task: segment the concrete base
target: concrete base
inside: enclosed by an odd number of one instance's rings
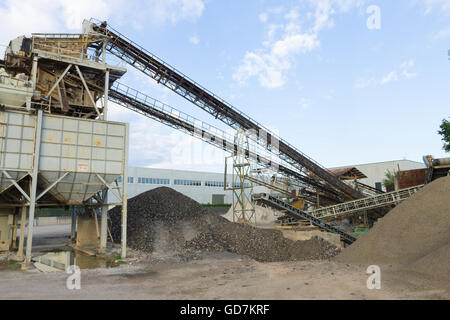
[[[335,245],[340,248],[343,248],[343,245],[340,239],[339,235],[333,233],[325,232],[318,230],[306,230],[308,231],[300,230],[294,230],[296,229],[286,230],[282,229],[283,236],[288,239],[295,241],[303,241],[308,240],[315,236],[323,239]]]
[[[99,241],[99,237],[97,234],[97,229],[95,219],[94,217],[82,216],[77,216],[77,231],[76,248],[91,248],[95,249],[99,247],[100,243]],[[100,235],[100,225],[98,231]]]

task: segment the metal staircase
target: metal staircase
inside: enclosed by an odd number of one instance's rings
[[[367,210],[386,206],[394,204],[397,204],[413,195],[423,187],[422,185],[383,194],[365,198],[317,209],[310,212],[313,216],[319,219],[341,218],[347,215]]]
[[[337,228],[312,215],[297,208],[277,198],[267,194],[254,194],[254,200],[258,203],[262,203],[273,208],[277,210],[282,211],[289,215],[296,218],[305,219],[315,226],[327,231],[338,234],[342,237],[341,238],[345,243],[350,244],[357,240],[356,238]]]

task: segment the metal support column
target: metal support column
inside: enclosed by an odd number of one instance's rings
[[[35,145],[33,166],[31,186],[30,195],[29,218],[28,229],[27,241],[26,252],[26,262],[27,264],[31,263],[32,244],[33,230],[34,218],[35,214],[36,202],[36,194],[38,173],[39,169],[40,147],[41,141],[42,121],[42,117],[43,113],[42,110],[38,110],[36,126],[35,141]]]
[[[73,206],[72,209],[72,214],[71,231],[71,240],[74,241],[76,240],[76,229],[77,217],[76,206]]]
[[[102,192],[102,197],[103,205],[101,209],[101,218],[100,239],[100,246],[99,250],[102,254],[106,251],[107,243],[107,234],[108,206],[108,190],[106,187]]]
[[[16,255],[17,259],[23,259],[23,254],[24,242],[27,217],[27,208],[24,204],[21,209],[21,217],[20,232],[19,245],[18,250]]]
[[[38,57],[34,55],[33,60],[31,74],[31,76],[33,95],[36,88],[37,69],[38,65]],[[29,112],[31,109],[31,97],[29,98],[27,98],[26,107]]]
[[[128,168],[128,161],[129,139],[129,124],[126,122],[125,142],[124,151],[123,171],[122,184],[123,189],[122,194],[122,220],[121,243],[122,247],[121,254],[121,258],[126,258],[127,240],[127,202]]]
[[[247,176],[252,176],[250,164],[245,154],[245,150],[250,150],[250,147],[247,134],[242,130],[238,130],[235,137],[235,145],[237,145],[237,152],[233,157],[232,189],[233,209],[233,222],[251,223],[256,224],[256,217],[254,204],[251,198],[253,194],[253,182],[249,180],[249,185],[247,186],[245,181]]]
[[[109,90],[109,84],[110,72],[108,68],[105,73],[105,83],[104,94],[103,113],[103,120],[107,121],[108,108]]]

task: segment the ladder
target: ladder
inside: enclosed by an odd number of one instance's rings
[[[356,238],[337,228],[327,223],[322,220],[317,218],[312,215],[297,208],[279,199],[268,194],[254,194],[254,200],[258,203],[262,203],[275,209],[279,211],[283,211],[287,214],[292,216],[296,218],[306,219],[312,224],[324,230],[334,233],[339,234],[341,238],[346,244],[350,244],[357,240]]]
[[[346,215],[367,210],[387,206],[393,204],[397,204],[413,195],[424,186],[420,185],[400,190],[382,194],[347,202],[322,208],[311,211],[310,214],[319,219],[340,218]]]

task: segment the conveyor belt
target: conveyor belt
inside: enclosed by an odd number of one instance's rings
[[[291,195],[291,193],[290,192],[272,184],[257,178],[249,176],[245,176],[245,179],[261,186],[263,186],[274,191],[290,197]]]
[[[279,138],[253,119],[198,84],[162,60],[109,26],[105,23],[93,24],[93,29],[109,38],[109,42],[105,49],[163,85],[167,87],[233,128],[239,128],[247,130],[254,129],[257,133],[259,138],[255,140],[268,150],[275,153],[285,161],[301,170],[305,168],[314,175],[332,186],[348,197],[355,199],[363,197],[361,193],[343,182],[339,178],[281,138]]]
[[[173,128],[177,129],[201,139],[208,143],[231,153],[237,152],[237,145],[234,144],[232,136],[228,135],[223,131],[184,113],[134,89],[120,83],[116,82],[109,91],[109,100],[129,109],[158,121]],[[259,163],[268,166],[272,165],[278,168],[279,172],[284,175],[295,179],[320,190],[337,203],[342,201],[334,190],[330,189],[316,181],[295,171],[283,165],[274,162],[258,154],[245,150],[245,154]]]
[[[283,210],[288,214],[295,217],[308,220],[312,224],[320,228],[333,233],[340,234],[341,238],[345,243],[350,244],[354,242],[356,238],[337,228],[317,218],[312,215],[301,210],[277,198],[267,194],[255,194],[253,198],[256,202],[263,203],[279,211]]]
[[[393,204],[397,204],[413,195],[423,187],[423,185],[386,193],[352,201],[342,203],[335,205],[317,209],[310,212],[313,216],[320,219],[341,218],[347,215],[359,212],[382,207],[388,206]]]

